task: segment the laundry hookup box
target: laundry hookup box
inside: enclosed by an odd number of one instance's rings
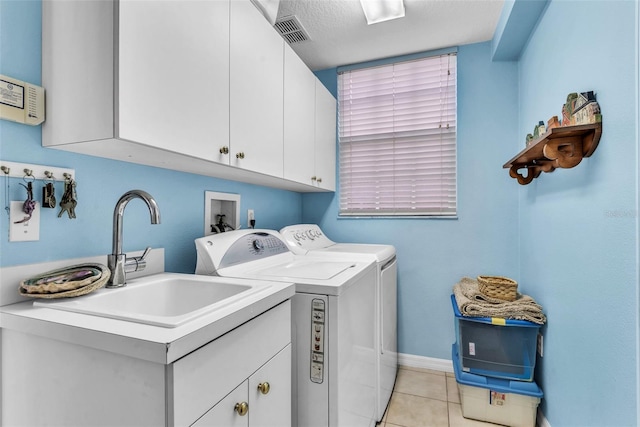
[[[536,427],[537,408],[543,395],[542,391],[534,381],[525,381],[509,380],[473,374],[462,371],[459,361],[456,344],[452,345],[452,357],[456,381],[458,386],[463,417],[514,427]]]
[[[498,318],[486,318],[462,316],[453,294],[451,298],[455,319],[456,342],[458,346],[459,362],[461,371],[486,376],[523,381],[533,381],[536,356],[537,335],[541,325],[527,321]]]

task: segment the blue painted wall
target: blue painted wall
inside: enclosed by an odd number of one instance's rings
[[[453,285],[463,276],[475,277],[480,274],[497,274],[518,277],[518,243],[517,186],[501,166],[514,154],[513,143],[517,136],[517,63],[491,63],[491,42],[458,47],[458,219],[338,219],[337,197],[332,194],[303,194],[303,221],[319,224],[329,237],[337,241],[393,244],[397,248],[399,263],[399,352],[444,359],[450,359],[451,345],[455,340],[452,311],[449,300]],[[321,70],[316,74],[335,95],[336,70]]]
[[[546,394],[543,406],[544,413],[552,426],[638,426],[637,411],[639,397],[637,389],[638,363],[636,326],[639,314],[637,291],[638,279],[636,246],[638,241],[637,122],[636,110],[638,93],[636,70],[638,58],[636,24],[638,2],[632,1],[551,1],[521,57],[519,65],[519,136],[529,133],[537,121],[559,114],[569,92],[595,90],[603,113],[603,134],[597,151],[575,168],[543,175],[519,191],[521,282],[545,308],[549,321],[544,330],[544,357],[539,361],[538,379]],[[514,151],[520,149],[522,137],[511,146]]]
[[[303,195],[303,220],[320,223],[330,236],[341,241],[386,242],[396,245],[399,255],[399,298],[400,352],[446,359],[453,333],[449,326],[450,316],[445,298],[457,276],[490,272],[509,275],[520,282],[520,290],[535,297],[548,313],[549,323],[543,328],[545,357],[539,359],[536,378],[546,393],[541,408],[551,426],[636,426],[640,421],[639,339],[640,305],[638,294],[638,171],[638,22],[640,15],[637,1],[598,1],[582,2],[555,0],[546,4],[540,19],[528,27],[518,62],[489,63],[486,43],[459,48],[459,221],[363,219],[359,221],[337,218],[337,199],[330,195]],[[499,167],[523,147],[524,137],[537,122],[559,114],[568,92],[595,90],[604,115],[604,133],[597,152],[574,169],[545,174],[527,186],[519,186]],[[316,74],[335,92],[335,70],[324,70]]]
[[[193,240],[203,235],[204,213],[204,191],[215,191],[241,194],[241,225],[246,228],[246,209],[254,209],[258,227],[278,229],[301,220],[301,195],[297,193],[121,162],[45,148],[41,147],[41,128],[0,120],[0,160],[37,164],[75,169],[78,195],[77,218],[70,220],[65,213],[62,218],[56,218],[60,209],[41,209],[40,240],[36,242],[8,242],[8,215],[4,209],[6,189],[5,178],[0,176],[2,207],[0,214],[0,266],[6,266],[111,253],[112,214],[115,204],[121,195],[130,189],[139,188],[152,194],[160,206],[162,221],[161,225],[150,225],[148,212],[142,201],[134,200],[127,205],[124,218],[124,252],[140,250],[147,246],[165,247],[166,271],[190,273],[194,271],[196,258]],[[32,0],[22,1],[0,0],[0,73],[36,84],[41,82],[41,2]],[[10,179],[10,200],[24,200],[26,192],[19,184],[22,179]],[[35,182],[34,197],[40,199],[42,182]],[[59,181],[56,185],[56,195],[60,201],[64,185]]]

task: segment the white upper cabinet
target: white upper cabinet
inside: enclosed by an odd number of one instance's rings
[[[229,138],[229,3],[225,1],[194,1],[186,3],[177,1],[120,1],[119,5],[117,118],[119,138],[149,144],[159,148],[215,161],[221,160],[226,162],[226,158],[220,159],[219,147],[226,145]]]
[[[318,171],[318,136],[325,131],[333,135],[330,150],[335,151],[335,123],[321,124],[326,114],[318,112],[315,77],[249,0],[173,1],[92,0],[88,1],[44,1],[42,13],[42,81],[46,91],[47,120],[43,124],[43,146],[136,163],[296,191],[332,191],[327,172]],[[311,177],[322,174],[321,186]],[[329,127],[322,132],[318,126]]]
[[[234,0],[231,4],[231,20],[230,37],[231,45],[230,68],[230,152],[232,165],[275,176],[283,177],[283,85],[284,41],[249,0],[238,1]]]
[[[316,95],[315,134],[315,182],[318,187],[331,191],[335,191],[336,183],[335,179],[336,169],[336,100],[320,81],[316,80],[315,90]]]
[[[110,157],[132,161],[155,158],[140,145],[126,145],[119,141],[130,141],[150,147],[215,161],[220,161],[216,145],[226,143],[229,137],[229,76],[229,3],[225,1],[197,1],[188,3],[165,1],[107,1],[73,2],[45,1],[43,5],[43,84],[47,91],[47,110],[51,113],[43,128],[43,145],[52,146],[99,155],[114,151]],[[156,151],[151,153],[160,159],[162,155]],[[89,142],[81,146],[76,143]]]
[[[312,177],[315,169],[315,135],[314,131],[315,125],[315,90],[316,78],[306,65],[289,46],[285,44],[284,71],[284,178],[313,185]]]

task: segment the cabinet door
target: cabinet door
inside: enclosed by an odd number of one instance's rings
[[[116,96],[118,121],[117,126],[120,138],[208,160],[228,162],[228,156],[220,157],[219,147],[228,145],[229,133],[229,0],[216,1],[120,1],[118,17],[117,60],[118,68]]]
[[[236,405],[240,405],[244,403],[248,405],[247,392],[248,381],[244,381],[243,383],[226,396],[191,426],[194,427],[247,427],[249,424],[249,412],[243,415],[240,414],[236,408]]]
[[[294,181],[311,185],[315,183],[311,179],[314,174],[315,164],[314,154],[315,138],[314,128],[315,124],[315,86],[316,78],[306,65],[289,46],[285,44],[284,68],[284,178]]]
[[[333,191],[335,190],[336,150],[336,101],[332,94],[328,91],[320,81],[316,80],[316,113],[315,136],[315,170],[318,186]]]
[[[250,406],[249,415],[251,427],[278,427],[291,425],[291,368],[291,344],[289,344],[251,376],[249,380],[249,398]]]
[[[230,156],[232,165],[278,177],[283,177],[283,69],[284,41],[249,0],[235,0],[231,2],[230,33]]]

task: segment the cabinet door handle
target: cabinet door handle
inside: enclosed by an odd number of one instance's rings
[[[241,416],[243,416],[247,414],[249,409],[249,406],[247,402],[243,402],[239,403],[236,403],[234,410]]]
[[[268,382],[265,382],[258,384],[258,391],[265,395],[269,393],[270,389],[270,385]]]
[[[322,180],[319,176],[317,179],[318,184],[319,183],[323,182],[322,181]]]
[[[227,146],[224,146],[219,149],[219,150],[221,154],[228,154],[229,152],[229,150]]]
[[[317,177],[316,176],[312,176],[311,179],[312,181],[316,181],[317,179]]]
[[[245,156],[244,152],[239,152],[236,154],[236,158],[239,159],[244,159],[245,157]]]

